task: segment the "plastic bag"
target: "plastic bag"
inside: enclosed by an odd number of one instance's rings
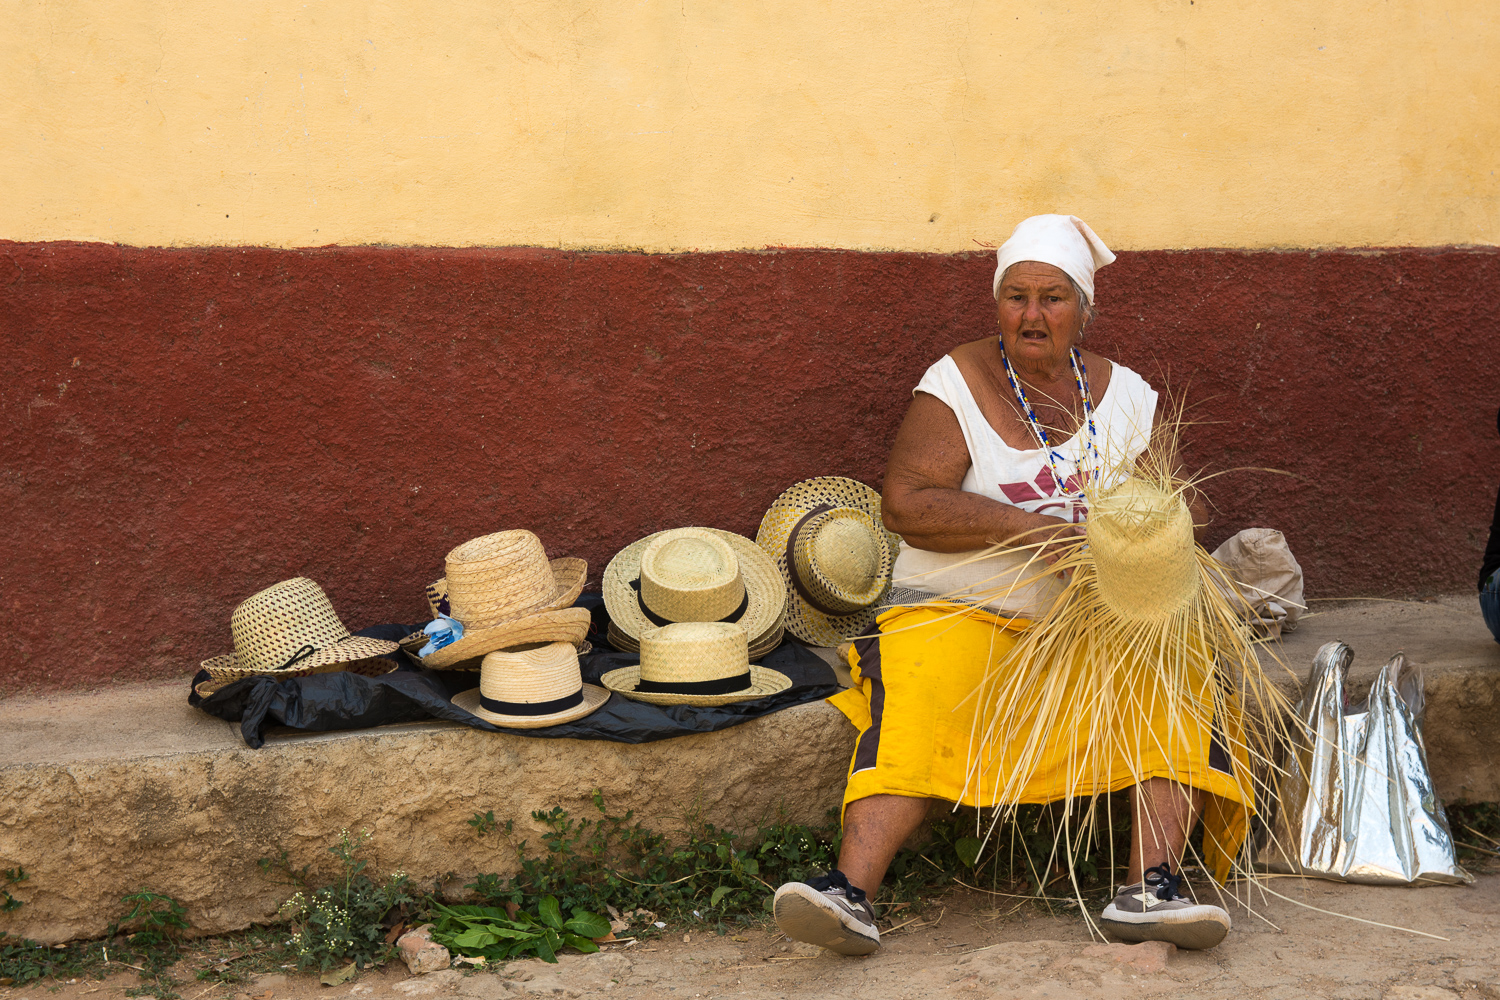
[[[1365,884],[1472,883],[1473,877],[1458,864],[1445,811],[1432,786],[1421,728],[1425,704],[1421,671],[1399,652],[1378,672],[1365,705],[1348,706],[1344,684],[1354,654],[1346,644],[1331,641],[1318,650],[1305,692],[1295,711],[1305,739],[1283,783],[1282,812],[1261,858],[1267,869]]]

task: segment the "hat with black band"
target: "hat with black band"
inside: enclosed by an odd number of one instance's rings
[[[533,643],[490,653],[483,658],[480,668],[480,686],[457,694],[452,699],[453,704],[482,719],[509,728],[540,728],[580,719],[595,711],[609,699],[609,692],[598,685],[583,684],[576,649],[571,642],[558,641],[549,643]]]
[[[784,691],[792,685],[790,678],[778,671],[750,664],[745,631],[736,624],[720,622],[683,622],[648,630],[640,636],[640,664],[609,671],[600,680],[606,688],[629,698],[661,705],[688,705],[711,706],[757,699]]]

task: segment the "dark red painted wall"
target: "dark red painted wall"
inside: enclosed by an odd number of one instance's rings
[[[521,525],[539,532],[550,552],[588,557],[594,577],[617,548],[652,529],[701,523],[753,534],[764,506],[790,482],[817,474],[846,474],[878,485],[888,445],[919,373],[952,345],[992,331],[991,256],[799,251],[661,256],[521,250],[143,250],[97,245],[0,243],[0,328],[7,376],[0,382],[0,492],[9,522],[0,534],[0,629],[14,644],[0,671],[0,691],[178,675],[228,646],[227,617],[240,598],[295,573],[321,581],[350,627],[422,616],[422,587],[440,574],[446,550],[478,533]],[[1460,250],[1326,253],[1130,252],[1098,276],[1102,311],[1091,344],[1160,383],[1162,370],[1198,404],[1190,460],[1210,467],[1275,466],[1296,476],[1234,473],[1211,485],[1219,509],[1213,541],[1249,524],[1282,527],[1307,571],[1312,595],[1399,594],[1472,587],[1500,474],[1494,412],[1500,403],[1500,252]]]

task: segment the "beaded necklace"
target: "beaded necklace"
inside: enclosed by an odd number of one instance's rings
[[[1082,497],[1083,490],[1071,491],[1066,484],[1067,480],[1058,466],[1058,460],[1067,461],[1066,457],[1053,448],[1008,358],[1001,338],[997,337],[1004,369],[1010,385],[1033,432],[1041,443],[1055,481],[1063,496]],[[1090,473],[1092,480],[1097,484],[1102,463],[1096,441],[1097,437],[1093,407],[1088,386],[1086,368],[1077,349],[1071,347],[1069,359],[1083,406],[1087,431],[1086,447],[1094,462]]]

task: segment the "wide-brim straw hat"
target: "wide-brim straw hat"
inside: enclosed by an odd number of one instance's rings
[[[610,692],[596,685],[583,683],[576,650],[569,642],[527,644],[515,649],[491,652],[482,659],[479,687],[455,695],[451,702],[469,713],[500,726],[525,729],[546,727],[576,720],[594,712],[608,700]]]
[[[611,621],[619,634],[638,641],[645,631],[673,623],[693,621],[728,621],[739,625],[747,635],[759,641],[775,629],[785,610],[785,588],[774,563],[751,539],[720,529],[693,527],[656,532],[625,547],[609,562],[602,579],[603,599]]]
[[[322,588],[310,579],[298,577],[272,585],[238,604],[230,619],[234,651],[205,660],[200,666],[216,680],[232,680],[255,676],[296,677],[328,672],[348,671],[376,677],[396,669],[396,664],[384,656],[399,648],[395,642],[352,636],[339,618]]]
[[[787,690],[793,681],[780,671],[750,664],[745,630],[730,622],[686,622],[649,629],[641,635],[640,664],[606,672],[600,680],[605,687],[628,698],[660,705],[716,706],[761,698]]]
[[[539,539],[531,532],[518,528],[472,539],[451,550],[446,557],[446,576],[427,587],[428,605],[435,618],[439,613],[459,621],[465,627],[463,637],[416,661],[425,669],[478,669],[478,659],[493,651],[530,643],[558,641],[582,644],[592,620],[587,609],[572,607],[587,577],[587,561],[576,558],[548,559]],[[411,655],[425,643],[413,634],[401,643]]]
[[[1162,622],[1188,607],[1199,594],[1202,583],[1195,551],[1192,515],[1181,496],[1135,477],[1103,493],[1091,506],[1086,526],[1088,544],[1096,572],[1096,584],[1102,603],[1123,620],[1135,622]]]
[[[772,503],[761,523],[755,540],[776,563],[787,592],[786,628],[799,638],[814,645],[834,646],[846,639],[871,633],[878,609],[890,587],[893,563],[900,546],[900,538],[882,527],[880,493],[861,483],[844,477],[819,477],[794,484]]]

